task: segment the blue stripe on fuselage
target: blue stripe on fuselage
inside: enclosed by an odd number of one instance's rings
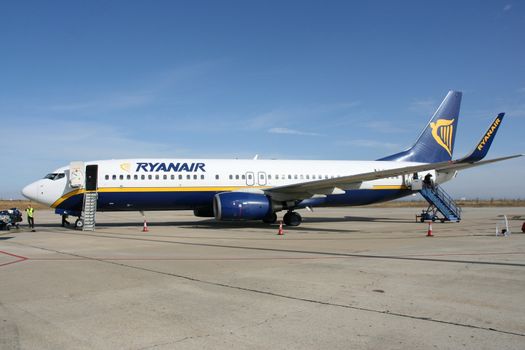
[[[213,191],[200,191],[196,192],[98,192],[97,211],[126,211],[149,210],[184,210],[193,209],[199,207],[211,206],[215,195],[221,192]],[[345,194],[337,195],[332,195],[322,198],[315,198],[303,200],[299,203],[298,208],[310,207],[331,206],[355,206],[364,205],[396,199],[412,194],[412,191],[405,189],[365,189],[361,190],[348,190]],[[82,207],[83,194],[77,194],[65,200],[57,206],[57,209],[76,211],[80,211]]]

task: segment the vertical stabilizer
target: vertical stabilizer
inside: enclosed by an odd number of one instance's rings
[[[431,163],[447,161],[452,159],[456,131],[457,129],[462,93],[457,91],[450,91],[433,115],[431,119],[413,146],[406,150],[380,159],[380,161],[406,161],[427,163]]]

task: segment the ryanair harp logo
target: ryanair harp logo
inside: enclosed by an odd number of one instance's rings
[[[430,122],[430,126],[432,130],[432,135],[436,142],[448,152],[451,157],[452,155],[451,153],[453,138],[454,119],[450,120],[440,119],[435,122]]]
[[[129,174],[131,165],[130,163],[122,163],[121,165],[120,163],[120,168],[124,171],[128,172]]]

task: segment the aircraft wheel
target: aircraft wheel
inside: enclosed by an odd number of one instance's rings
[[[270,224],[276,223],[275,222],[277,221],[277,217],[276,213],[272,213],[270,214],[261,220],[265,223]]]
[[[284,223],[288,226],[298,226],[301,224],[302,220],[302,218],[298,213],[294,212],[288,212],[284,215],[283,219]]]
[[[75,222],[75,228],[80,229],[82,229],[84,225],[84,221],[80,218],[78,218]]]

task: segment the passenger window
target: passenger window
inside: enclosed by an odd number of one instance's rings
[[[216,181],[217,180],[219,180],[219,176],[217,173],[215,176]]]
[[[194,180],[197,180],[198,176],[196,174],[193,176]]]
[[[178,177],[179,180],[182,180],[183,179],[183,175],[181,174],[179,174]]]
[[[309,175],[306,175],[306,179],[309,179]]]
[[[152,175],[148,175],[148,179],[151,180],[152,180]]]
[[[112,180],[116,180],[117,179],[116,175],[112,175]]]
[[[241,176],[242,180],[245,180],[245,175],[243,175]]]
[[[301,174],[300,177],[301,181],[302,180],[304,179],[304,175]]]
[[[122,180],[124,179],[124,175],[119,175],[119,179]]]
[[[134,176],[134,180],[138,180],[138,176],[136,173]]]
[[[270,181],[271,179],[271,175],[269,173],[268,178]]]
[[[294,176],[294,179],[298,179],[298,175],[296,173]]]
[[[288,178],[288,179],[292,179],[292,177],[289,173]]]
[[[105,180],[109,180],[109,175],[105,175]]]
[[[248,176],[248,179],[252,180],[250,179],[252,179],[252,175],[250,173]]]
[[[233,179],[233,175],[229,175],[229,179],[232,180]]]
[[[167,175],[163,175],[163,179],[166,180],[167,180]]]
[[[159,180],[159,175],[157,175],[159,174],[155,175],[155,179],[158,180]]]
[[[141,180],[145,180],[145,175],[141,175]]]
[[[278,180],[279,179],[279,175],[275,175],[275,179]]]
[[[235,179],[238,180],[240,179],[239,175],[235,175]]]
[[[175,179],[175,175],[172,174],[171,176],[171,180],[174,180]]]
[[[129,180],[131,179],[131,175],[127,175],[126,177],[128,181]]]
[[[205,177],[202,173],[201,175],[201,180],[204,180],[205,178]]]
[[[188,174],[186,178],[188,179],[186,180],[191,180],[191,175]]]

